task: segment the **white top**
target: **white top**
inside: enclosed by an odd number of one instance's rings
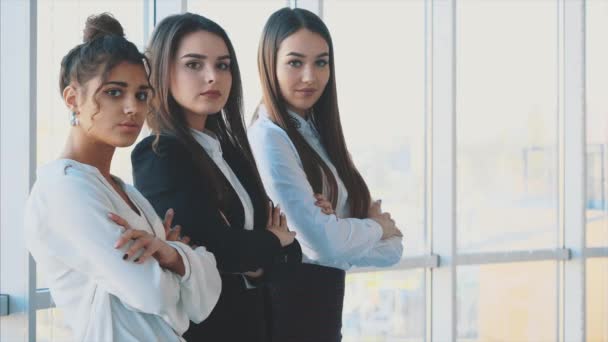
[[[194,138],[204,149],[221,171],[237,194],[242,203],[244,211],[244,229],[253,230],[254,222],[254,208],[250,197],[248,193],[244,188],[236,175],[224,159],[219,141],[209,133],[191,129]]]
[[[185,341],[181,336],[189,326],[189,321],[200,322],[210,314],[220,295],[221,283],[214,256],[202,246],[194,250],[180,242],[167,242],[180,253],[185,266],[185,274],[181,276],[162,268],[154,258],[149,258],[142,264],[136,264],[132,260],[124,261],[122,257],[131,244],[116,250],[114,245],[124,229],[110,220],[107,215],[110,211],[126,219],[133,228],[147,231],[164,240],[165,236],[163,224],[148,201],[134,188],[117,179],[131,200],[139,209],[141,216],[132,210],[95,167],[67,159],[60,159],[41,167],[26,205],[25,228],[26,243],[40,270],[45,273],[54,302],[64,313],[66,323],[71,330],[75,341]]]
[[[289,113],[298,123],[298,131],[329,167],[337,182],[338,188],[336,215],[326,215],[315,204],[314,191],[307,179],[299,154],[285,131],[270,120],[264,106],[262,104],[259,108],[259,119],[248,129],[248,136],[265,189],[274,202],[280,204],[287,217],[290,228],[296,232],[303,251],[303,262],[310,263],[347,270],[352,266],[389,266],[398,262],[401,258],[403,250],[401,237],[381,240],[382,230],[379,224],[371,219],[350,218],[350,209],[348,201],[348,192],[320,142],[318,134],[311,123],[294,113]]]

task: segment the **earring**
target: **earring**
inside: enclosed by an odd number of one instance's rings
[[[70,125],[73,126],[79,126],[79,120],[76,115],[76,112],[72,112],[71,114],[70,121]]]

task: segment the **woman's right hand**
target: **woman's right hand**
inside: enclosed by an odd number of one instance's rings
[[[381,201],[379,200],[373,202],[369,211],[369,218],[377,222],[381,226],[382,230],[382,241],[394,237],[402,237],[403,235],[401,231],[397,227],[394,220],[391,217],[390,213],[383,213],[381,207]]]
[[[288,246],[293,243],[297,233],[289,231],[287,225],[287,221],[285,216],[280,210],[279,206],[273,209],[272,203],[270,203],[269,210],[269,217],[267,225],[267,229],[275,235],[280,241],[282,247]]]
[[[157,260],[160,266],[182,276],[185,274],[185,267],[180,254],[171,246],[161,239],[143,230],[133,229],[125,219],[113,213],[107,214],[111,220],[125,229],[117,241],[114,247],[118,249],[123,247],[128,243],[132,241],[131,245],[123,256],[123,260],[128,260],[142,251],[141,255],[134,260],[135,263],[141,264],[149,258],[152,257]]]

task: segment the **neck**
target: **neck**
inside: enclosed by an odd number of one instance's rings
[[[94,140],[84,134],[80,128],[71,128],[70,134],[61,157],[73,160],[96,167],[106,179],[111,179],[110,174],[110,170],[112,158],[115,151],[116,147]]]
[[[206,122],[208,115],[206,114],[199,114],[190,112],[186,112],[186,118],[189,127],[198,131],[202,132],[205,130]]]
[[[288,110],[296,114],[306,120],[308,117],[309,112],[310,114],[310,109],[305,110],[299,109],[289,106],[287,106]]]

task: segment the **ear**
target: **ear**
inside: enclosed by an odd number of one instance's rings
[[[72,112],[78,112],[78,91],[75,86],[72,85],[68,85],[63,91],[63,98],[66,105]]]

